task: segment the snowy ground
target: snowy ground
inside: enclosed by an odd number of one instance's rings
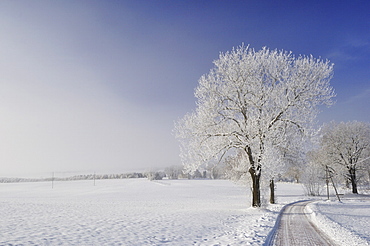
[[[341,202],[337,201],[320,201],[309,204],[306,211],[310,213],[313,222],[339,245],[360,245],[358,246],[370,245],[370,196],[348,194],[343,197]]]
[[[56,181],[52,190],[50,182],[0,184],[0,245],[162,245],[262,245],[274,225],[278,213],[284,204],[305,198],[302,185],[278,183],[277,188],[278,204],[261,209],[249,208],[250,202],[246,189],[225,180],[173,180],[151,181],[144,179],[124,179],[122,180],[98,180],[95,187],[92,181]],[[370,201],[349,200],[351,208],[357,207],[358,203],[364,204],[360,216],[370,216]],[[325,209],[325,201],[312,206],[313,215],[329,214]],[[367,231],[361,231],[350,235],[364,235],[359,239],[368,240],[369,223],[360,227],[367,227]],[[339,214],[344,211],[340,204],[329,202],[338,207],[335,214]],[[342,226],[348,226],[349,220],[338,223]]]

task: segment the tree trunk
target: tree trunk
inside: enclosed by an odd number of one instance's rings
[[[346,188],[350,188],[349,185],[350,178],[346,176],[345,179],[345,184]]]
[[[354,168],[349,168],[350,180],[352,187],[352,193],[354,194],[358,194],[357,187],[356,172],[355,173],[356,169]]]
[[[260,193],[260,184],[261,170],[261,166],[257,164],[257,166],[255,163],[252,155],[252,151],[249,145],[245,149],[246,152],[251,166],[249,169],[249,173],[251,174],[252,182],[252,206],[255,207],[259,207],[261,206]]]
[[[274,179],[271,179],[270,182],[270,204],[275,204],[275,195],[274,191],[275,191]]]
[[[260,180],[261,174],[260,167],[255,168],[251,167],[249,170],[250,175],[251,173],[252,181],[252,206],[255,207],[259,207],[261,206],[260,195]]]

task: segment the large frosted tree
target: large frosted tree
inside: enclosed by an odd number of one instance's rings
[[[242,151],[247,162],[247,167],[244,172],[250,175],[252,180],[252,206],[257,207],[261,206],[260,195],[260,184],[262,169],[274,164],[266,159],[267,148],[275,148],[285,144],[290,135],[309,133],[311,121],[316,117],[318,111],[317,106],[323,104],[330,105],[334,93],[329,84],[333,71],[333,65],[326,61],[316,59],[311,56],[301,56],[295,57],[292,53],[264,48],[258,51],[244,46],[240,46],[229,52],[220,53],[219,59],[214,61],[214,68],[200,78],[195,93],[197,100],[197,106],[194,112],[186,114],[175,126],[176,136],[181,142],[181,157],[185,168],[189,171],[193,171],[215,159],[219,161],[224,157],[235,155]]]

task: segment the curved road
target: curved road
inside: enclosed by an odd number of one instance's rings
[[[280,220],[278,221],[277,230],[271,239],[271,241],[264,245],[289,246],[297,245],[302,246],[331,246],[336,245],[332,242],[320,231],[310,222],[304,211],[305,206],[311,201],[303,201],[287,205],[280,215]]]

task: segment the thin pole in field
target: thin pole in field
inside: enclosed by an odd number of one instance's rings
[[[327,199],[330,200],[329,195],[329,172],[327,164],[326,166],[326,180],[327,194]]]

